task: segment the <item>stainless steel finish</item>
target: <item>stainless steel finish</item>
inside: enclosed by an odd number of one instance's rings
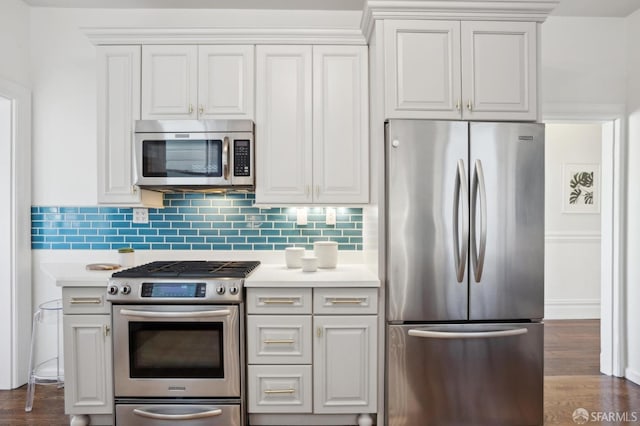
[[[457,163],[460,158],[468,165],[468,122],[436,122],[412,120],[392,120],[387,125],[386,165],[387,185],[387,278],[388,282],[387,305],[387,320],[392,321],[442,321],[467,319],[467,286],[458,283],[454,244],[452,237],[455,231],[452,210],[455,193],[455,178],[458,172]],[[399,140],[399,146],[394,148],[390,141]]]
[[[291,344],[295,343],[295,340],[293,339],[267,339],[262,341],[265,344]]]
[[[279,389],[277,390],[264,390],[263,392],[266,394],[290,394],[295,393],[295,389]]]
[[[190,408],[196,409],[192,412],[181,414],[165,414],[164,412],[169,411],[163,406],[154,406],[156,407],[144,408],[137,408],[133,410],[134,414],[143,417],[154,419],[175,421],[199,419],[220,416],[222,412],[221,408],[209,407],[202,407],[190,406]],[[195,411],[201,408],[203,411]]]
[[[229,179],[230,158],[229,141],[229,137],[225,136],[223,140],[222,160],[223,164],[223,177],[225,181],[228,181]]]
[[[248,190],[253,188],[255,184],[255,158],[254,125],[251,120],[137,120],[135,124],[135,133],[134,148],[136,184],[141,187],[161,191],[181,191]],[[189,176],[175,177],[157,177],[143,176],[143,140],[223,140],[222,167],[222,175],[218,177]],[[234,169],[234,140],[249,140],[249,176],[236,176]]]
[[[466,339],[489,338],[514,336],[528,333],[527,328],[521,328],[513,328],[490,331],[443,331],[439,331],[416,329],[410,329],[407,334],[411,336],[427,338],[448,339]]]
[[[453,208],[453,217],[452,221],[453,225],[453,237],[454,241],[453,245],[454,251],[456,270],[456,277],[458,282],[462,283],[465,276],[465,272],[467,263],[468,241],[469,233],[469,219],[467,214],[468,208],[468,191],[466,175],[466,168],[463,160],[461,158],[458,162],[458,167],[456,171]],[[463,229],[462,238],[462,249],[460,249],[459,241],[460,237],[458,227],[460,215],[461,217],[460,202],[461,197],[463,206],[462,213],[462,225]],[[462,191],[462,197],[459,196]]]
[[[120,315],[131,317],[146,318],[175,319],[173,318],[188,319],[206,318],[225,317],[231,315],[231,311],[228,309],[223,309],[204,311],[168,312],[144,311],[140,311],[128,309],[120,309]]]
[[[210,305],[113,305],[112,310],[114,353],[114,390],[116,398],[125,397],[241,397],[241,352],[240,307],[236,305],[223,306],[220,311],[230,311],[222,317],[210,317],[208,313],[216,309]],[[154,378],[130,378],[129,349],[129,324],[133,319],[121,312],[136,311],[135,322],[157,323],[164,321],[173,323],[182,322],[213,322],[222,323],[224,372],[224,379]],[[161,319],[157,315],[183,312],[184,316]],[[207,312],[206,316],[198,317],[200,312]],[[140,316],[140,312],[144,312],[149,316]]]
[[[543,325],[539,323],[528,324],[514,323],[510,324],[476,324],[442,325],[418,328],[441,332],[484,333],[511,327],[515,329],[525,328],[528,333],[507,337],[493,337],[469,339],[447,339],[414,337],[409,335],[409,330],[416,329],[415,325],[388,325],[388,342],[390,347],[387,374],[387,404],[388,426],[413,426],[490,425],[494,426],[543,425]]]
[[[341,299],[335,298],[329,301],[329,303],[334,304],[345,304],[360,305],[367,300],[364,298],[345,299]]]
[[[211,401],[197,401],[190,403],[177,403],[173,401],[164,401],[160,400],[151,403],[142,401],[117,404],[115,409],[116,421],[116,426],[166,426],[170,425],[183,426],[244,426],[242,422],[241,409],[239,404],[228,404]],[[219,409],[221,414],[216,414]],[[205,417],[199,417],[204,413]]]
[[[146,303],[167,304],[199,304],[240,303],[244,299],[241,291],[232,292],[226,290],[233,288],[239,289],[243,287],[244,280],[239,278],[210,278],[206,279],[188,278],[134,278],[116,277],[109,280],[106,299],[115,303],[138,303],[142,302]],[[185,283],[189,284],[196,283],[205,283],[206,287],[206,297],[191,297],[187,298],[173,297],[151,298],[141,296],[142,283],[165,283]],[[129,289],[126,292],[121,291],[125,288]]]
[[[263,305],[264,304],[293,304],[298,300],[296,299],[287,299],[281,298],[283,299],[266,299],[262,300]]]
[[[70,300],[70,304],[75,305],[97,304],[102,304],[103,302],[104,301],[100,298],[88,297],[72,297]]]
[[[483,168],[481,160],[476,160],[475,164],[472,188],[471,209],[470,215],[471,217],[471,257],[473,265],[475,283],[479,283],[481,280],[486,249],[487,225],[487,199]],[[476,229],[478,197],[478,192],[480,195],[480,204],[481,208],[480,213],[480,244],[479,249],[476,249]]]
[[[473,161],[479,160],[483,166],[486,189],[486,253],[483,263],[482,279],[480,285],[469,285],[469,320],[541,319],[544,314],[544,125],[532,123],[487,123],[471,122],[470,127],[470,153]]]

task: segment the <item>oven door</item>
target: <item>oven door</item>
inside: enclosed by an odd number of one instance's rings
[[[240,327],[239,309],[237,305],[113,305],[114,392],[116,397],[240,397],[241,372],[240,367]]]

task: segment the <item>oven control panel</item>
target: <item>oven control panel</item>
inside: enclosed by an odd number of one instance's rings
[[[129,303],[214,303],[234,302],[238,303],[242,301],[242,293],[243,279],[225,279],[194,281],[170,279],[161,280],[139,279],[128,279],[112,278],[107,288],[107,300],[112,302]]]

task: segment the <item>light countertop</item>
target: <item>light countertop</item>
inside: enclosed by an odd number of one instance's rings
[[[333,269],[319,269],[314,272],[303,272],[300,268],[294,269],[289,269],[283,264],[261,264],[245,281],[245,287],[249,288],[270,287],[380,287],[380,282],[378,277],[363,265],[353,264],[338,264],[337,268]]]
[[[107,287],[108,281],[112,274],[121,269],[104,271],[91,271],[86,269],[86,263],[43,263],[41,266],[42,270],[51,278],[53,279],[58,287]]]
[[[245,287],[379,287],[380,283],[377,276],[364,266],[357,264],[340,264],[334,269],[319,269],[315,272],[304,272],[300,269],[289,269],[283,264],[272,264],[262,263],[245,281]],[[41,268],[49,277],[53,279],[58,287],[107,287],[109,279],[113,273],[119,270],[103,271],[87,271],[85,263],[42,263]]]

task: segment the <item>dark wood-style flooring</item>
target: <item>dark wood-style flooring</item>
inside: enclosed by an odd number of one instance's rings
[[[583,408],[590,412],[619,413],[637,413],[640,417],[640,386],[619,378],[604,376],[599,373],[599,349],[600,337],[598,320],[563,320],[561,321],[545,321],[545,425],[556,425],[575,426],[572,416],[576,408]],[[63,390],[52,386],[38,385],[36,389],[36,397],[31,414],[24,412],[26,385],[14,391],[0,391],[0,426],[50,426],[69,425],[68,417],[64,415]],[[613,422],[588,422],[587,425],[605,424],[610,425],[629,423]]]

